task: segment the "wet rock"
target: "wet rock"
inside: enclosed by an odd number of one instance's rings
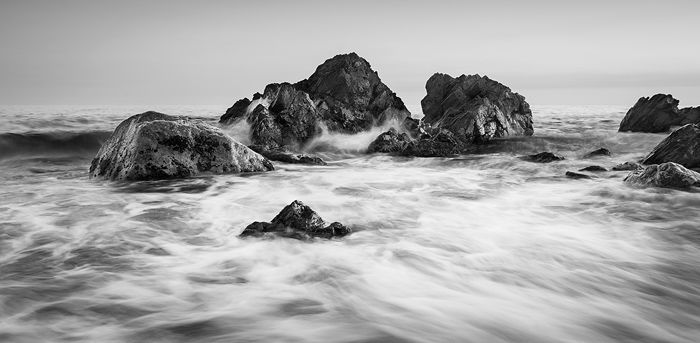
[[[646,132],[654,133],[669,131],[672,126],[677,126],[692,123],[700,123],[700,108],[687,108],[680,110],[678,107],[679,101],[669,94],[657,94],[651,97],[642,97],[638,101],[627,113],[620,124],[619,131]]]
[[[153,112],[146,112],[131,117],[122,122],[103,145],[92,162],[89,173],[91,177],[99,177],[114,180],[147,180],[189,177],[205,173],[213,173],[217,174],[268,171],[274,169],[270,161],[243,145],[235,141],[218,129],[200,121]]]
[[[544,163],[548,163],[556,161],[560,161],[565,159],[564,157],[556,155],[550,152],[541,152],[541,153],[530,155],[528,155],[520,157],[521,159],[529,162]]]
[[[700,124],[687,124],[671,133],[669,136],[662,141],[646,156],[642,162],[644,164],[658,164],[666,162],[674,162],[682,165],[688,168],[696,168],[700,167]]]
[[[264,237],[273,235],[304,240],[316,237],[329,239],[335,237],[342,237],[347,235],[352,232],[351,229],[337,222],[328,224],[314,211],[308,206],[304,205],[301,201],[296,200],[287,206],[270,222],[254,222],[247,226],[240,235],[242,237]]]
[[[639,169],[644,168],[640,163],[634,162],[629,162],[629,161],[617,165],[612,168],[613,171],[624,171],[635,170]]]
[[[295,153],[285,150],[281,149],[271,150],[263,146],[256,145],[252,145],[248,147],[272,161],[277,161],[294,164],[323,165],[327,165],[327,163],[317,156],[308,154],[299,154]]]
[[[574,179],[589,179],[593,178],[592,176],[580,173],[573,172],[569,171],[568,170],[565,174],[566,177]]]
[[[457,141],[452,132],[445,130],[441,130],[434,135],[424,135],[406,145],[405,149],[399,152],[399,155],[417,157],[445,157],[457,155],[462,151],[463,147],[462,143]]]
[[[412,141],[410,137],[405,133],[400,133],[394,128],[390,128],[390,130],[379,135],[369,146],[367,150],[368,153],[397,153],[403,151]]]
[[[419,120],[407,116],[401,124],[402,128],[412,137],[419,137],[422,133]]]
[[[700,173],[688,169],[679,164],[671,162],[651,165],[643,169],[633,171],[625,177],[624,181],[629,184],[647,186],[674,188],[688,188],[692,186],[700,186]]]
[[[220,123],[228,125],[233,124],[244,118],[248,114],[247,110],[251,103],[251,102],[248,98],[244,98],[235,102],[225,113],[220,119]]]
[[[463,75],[457,78],[444,74],[436,73],[426,83],[427,94],[421,103],[424,114],[423,122],[432,127],[451,131],[457,140],[466,144],[487,142],[493,138],[511,136],[528,136],[533,134],[533,127],[532,114],[528,104],[523,96],[513,92],[506,86],[485,76],[473,75]]]
[[[608,149],[604,148],[599,148],[599,149],[592,151],[584,155],[584,158],[590,158],[600,156],[611,156],[612,154]]]
[[[592,165],[578,170],[581,171],[598,172],[602,172],[607,171],[607,169],[601,166],[596,165]]]

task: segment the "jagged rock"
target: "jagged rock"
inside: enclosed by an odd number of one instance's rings
[[[613,171],[624,171],[635,170],[644,168],[640,163],[634,162],[629,162],[629,161],[617,165],[612,168]]]
[[[91,177],[99,177],[115,180],[145,180],[189,177],[203,173],[231,173],[268,171],[274,169],[270,161],[226,135],[220,130],[201,121],[172,116],[156,112],[147,112],[130,117],[122,122],[103,145],[92,162],[89,173]]]
[[[280,149],[274,150],[270,150],[263,146],[256,145],[252,145],[248,147],[272,161],[277,161],[294,164],[324,165],[327,165],[327,163],[317,156],[306,154],[298,154],[294,153],[284,150]]]
[[[330,131],[337,131],[349,133],[354,133],[367,130],[388,120],[395,119],[401,121],[410,115],[402,100],[383,83],[376,72],[366,60],[355,53],[336,55],[322,63],[308,79],[298,82],[295,86],[309,94],[318,108],[319,114]]]
[[[578,170],[581,171],[598,172],[602,172],[607,171],[607,169],[601,166],[593,165]]]
[[[419,120],[410,117],[406,117],[401,124],[402,128],[412,137],[418,137],[422,134]]]
[[[400,133],[394,128],[390,128],[390,130],[379,135],[369,146],[367,150],[368,153],[397,153],[403,151],[412,141],[410,137],[405,133]]]
[[[673,126],[677,126],[692,123],[700,123],[700,107],[696,108],[685,108],[681,110],[678,109],[679,101],[669,94],[656,94],[650,98],[646,97],[640,98],[636,104],[627,112],[620,125],[619,131],[646,132],[655,133],[668,131]]]
[[[399,152],[399,155],[417,157],[445,157],[457,155],[461,152],[463,148],[462,143],[457,141],[452,132],[446,130],[442,130],[432,135],[424,135],[420,138],[409,143],[403,150]]]
[[[229,125],[235,123],[244,118],[248,113],[247,111],[249,106],[251,105],[251,101],[247,98],[243,98],[235,102],[225,113],[220,119],[220,123]]]
[[[255,222],[247,226],[240,235],[242,237],[261,237],[275,235],[285,237],[305,240],[316,237],[329,239],[335,237],[342,237],[347,235],[353,231],[351,229],[337,222],[328,224],[314,211],[308,206],[304,205],[301,201],[296,200],[287,206],[270,222]]]
[[[612,154],[608,149],[604,148],[599,148],[599,149],[592,151],[584,155],[584,158],[590,158],[598,156],[611,156]]]
[[[565,174],[566,177],[574,179],[589,179],[593,178],[592,176],[580,173],[573,172],[569,171],[568,170]]]
[[[642,162],[644,164],[658,164],[666,162],[673,162],[678,163],[688,168],[696,168],[700,167],[700,124],[687,124],[671,133],[667,138],[660,142]]]
[[[424,114],[423,122],[433,128],[445,129],[451,131],[457,140],[464,143],[483,143],[497,137],[533,135],[532,114],[528,104],[523,96],[513,92],[506,86],[485,76],[473,75],[463,75],[457,78],[444,74],[436,73],[426,83],[427,94],[421,103]]]
[[[528,155],[520,157],[521,159],[529,162],[544,163],[548,163],[556,161],[564,160],[565,158],[561,156],[556,155],[550,152],[541,152],[541,153],[530,155]]]
[[[688,188],[692,186],[700,186],[700,173],[688,169],[679,164],[671,162],[651,165],[643,169],[633,171],[625,177],[624,181],[629,184],[671,188]]]

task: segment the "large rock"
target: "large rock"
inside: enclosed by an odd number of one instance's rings
[[[242,237],[262,237],[275,235],[285,237],[305,240],[313,237],[326,238],[341,237],[347,235],[352,232],[349,228],[337,222],[328,224],[314,211],[300,201],[296,200],[287,206],[270,222],[254,222],[247,226],[240,235]]]
[[[268,85],[263,94],[256,94],[252,100],[244,99],[238,101],[221,117],[220,122],[224,124],[233,124],[244,118],[251,124],[251,139],[253,144],[276,148],[283,147],[295,149],[308,143],[310,139],[320,134],[322,126],[332,132],[355,133],[367,130],[376,125],[380,125],[389,120],[401,122],[410,115],[402,100],[383,83],[368,62],[354,53],[334,56],[320,65],[310,77],[293,85],[288,83]]]
[[[528,104],[523,96],[513,92],[506,86],[485,76],[473,75],[463,75],[457,78],[444,74],[436,73],[426,83],[427,94],[421,102],[422,108],[425,115],[423,119],[424,124],[433,128],[445,129],[451,131],[457,140],[466,143],[484,143],[494,138],[510,136],[525,136],[533,134],[533,127],[532,114]]]
[[[634,106],[630,108],[620,124],[619,131],[646,132],[652,133],[667,132],[674,126],[684,125],[690,123],[696,123],[700,122],[700,108],[685,108],[680,111],[678,107],[679,101],[669,94],[657,94],[651,97],[641,97]]]
[[[115,180],[145,180],[189,177],[203,173],[231,173],[269,171],[274,169],[270,161],[243,145],[235,141],[218,129],[200,121],[153,112],[147,112],[130,117],[122,122],[103,145],[92,162],[89,173],[91,177],[99,177]]]
[[[635,185],[650,186],[672,188],[688,188],[692,186],[700,186],[700,173],[695,172],[686,168],[679,164],[671,162],[667,162],[659,165],[650,165],[645,168],[632,171],[624,180],[626,183]]]
[[[687,124],[671,133],[667,138],[660,142],[642,162],[644,164],[658,164],[666,162],[673,162],[678,163],[688,168],[700,168],[700,124]]]

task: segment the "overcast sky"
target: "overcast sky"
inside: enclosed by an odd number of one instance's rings
[[[402,97],[412,111],[419,109],[426,79],[434,73],[488,75],[524,95],[530,104],[633,104],[637,98],[660,92],[671,93],[681,100],[681,106],[700,104],[700,0],[656,1],[628,0],[448,1],[198,1],[0,0],[0,104],[228,104],[262,89],[270,82],[297,81],[310,75],[319,63],[339,53],[355,51],[369,61],[385,83]]]

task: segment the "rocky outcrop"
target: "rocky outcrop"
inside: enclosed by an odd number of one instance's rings
[[[651,165],[643,169],[639,169],[631,172],[624,180],[627,184],[646,186],[673,188],[688,188],[692,186],[700,186],[700,173],[695,172],[686,168],[679,164],[671,162]]]
[[[398,153],[404,151],[413,140],[405,133],[400,133],[394,128],[390,128],[390,130],[379,135],[369,146],[367,150],[368,153]]]
[[[612,154],[608,149],[604,148],[599,148],[599,149],[592,151],[584,155],[584,158],[591,158],[599,156],[611,156]]]
[[[520,158],[525,161],[531,162],[542,163],[548,163],[556,161],[564,160],[565,158],[563,157],[550,152],[542,152],[540,153],[531,155],[521,156]]]
[[[624,171],[635,170],[645,168],[640,163],[634,162],[629,162],[629,161],[614,166],[612,169],[614,171]]]
[[[512,136],[527,136],[533,134],[533,127],[532,114],[528,104],[523,96],[513,92],[506,86],[485,76],[473,75],[463,75],[457,78],[444,74],[436,73],[426,83],[427,94],[421,102],[424,114],[423,123],[428,127],[448,130],[453,133],[457,140],[466,144],[475,143],[484,143],[494,138]]]
[[[463,149],[463,143],[458,141],[457,140],[452,132],[445,130],[441,130],[431,135],[423,135],[418,139],[410,142],[405,149],[399,152],[399,155],[417,157],[447,157],[459,154]]]
[[[296,200],[287,206],[270,222],[254,222],[247,226],[240,235],[242,237],[263,237],[278,236],[306,240],[315,237],[330,239],[336,237],[342,237],[352,233],[351,229],[337,222],[328,224],[314,211],[300,201]]]
[[[213,173],[217,174],[230,173],[267,171],[274,169],[270,161],[243,145],[235,141],[218,129],[200,121],[153,112],[147,112],[130,117],[122,122],[103,145],[92,162],[89,173],[91,177],[99,177],[114,180],[145,180],[189,177],[205,173]]]
[[[661,142],[646,156],[642,162],[644,164],[658,164],[666,162],[674,162],[682,165],[688,168],[700,168],[700,124],[688,124],[676,130]]]
[[[603,172],[607,171],[607,169],[601,166],[596,165],[592,165],[578,170],[580,171],[599,172]]]
[[[657,94],[651,97],[641,97],[634,106],[630,108],[620,124],[619,131],[646,132],[652,133],[665,132],[669,131],[671,127],[693,123],[700,123],[700,108],[687,108],[680,110],[678,107],[679,101],[669,94]]]
[[[402,100],[383,83],[367,61],[354,53],[334,56],[320,65],[310,77],[295,84],[285,83],[268,85],[262,94],[256,94],[252,100],[244,99],[237,101],[220,119],[221,124],[232,124],[245,118],[251,125],[251,140],[254,145],[265,146],[269,149],[285,148],[296,150],[321,133],[321,128],[325,127],[331,132],[354,133],[367,130],[388,120],[395,120],[401,123],[410,115]]]
[[[317,156],[308,154],[299,154],[288,151],[282,149],[270,150],[263,146],[250,145],[249,148],[267,158],[270,160],[293,164],[323,165],[327,165],[327,163]]]

